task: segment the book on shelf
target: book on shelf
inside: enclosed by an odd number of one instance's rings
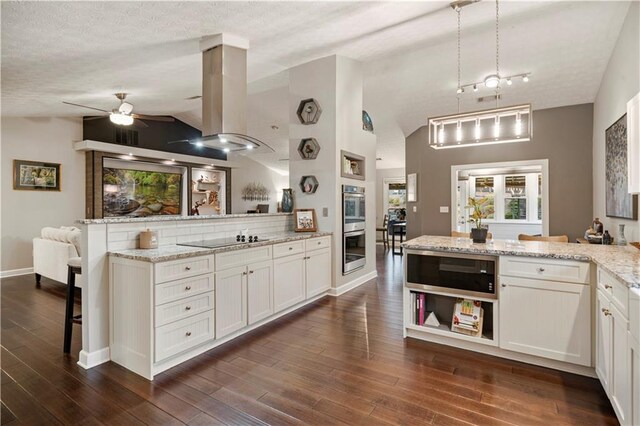
[[[468,299],[458,298],[454,306],[451,328],[452,331],[473,336],[480,336],[482,331],[483,321],[483,310],[481,306],[481,301],[477,301]]]

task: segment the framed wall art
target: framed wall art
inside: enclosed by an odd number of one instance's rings
[[[412,173],[407,175],[407,201],[410,202],[417,202],[417,173]]]
[[[627,141],[627,117],[626,114],[605,130],[605,182],[606,216],[618,218],[637,220],[638,216],[637,207],[637,195],[632,195],[628,193],[628,184]]]
[[[14,160],[13,165],[13,186],[14,190],[30,190],[57,191],[61,191],[61,176],[60,171],[61,165],[57,163],[50,163],[21,160]]]
[[[316,214],[315,209],[295,209],[294,213],[294,217],[295,223],[294,222],[295,229],[294,227],[295,232],[317,232],[317,225]]]

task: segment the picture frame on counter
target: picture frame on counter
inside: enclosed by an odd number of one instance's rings
[[[317,222],[315,209],[294,209],[294,232],[317,232]]]
[[[14,159],[13,164],[13,190],[20,190],[55,191],[61,191],[61,173],[60,175],[61,164],[44,162],[21,160]]]

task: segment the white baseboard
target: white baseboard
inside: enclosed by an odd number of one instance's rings
[[[33,272],[33,267],[29,267],[31,268],[26,268],[16,269],[12,270],[0,271],[0,278],[5,278],[24,275],[32,274]]]
[[[377,277],[377,271],[375,270],[360,277],[337,288],[333,288],[328,291],[328,295],[336,297],[341,295],[363,284],[368,281]]]
[[[106,362],[110,360],[110,347],[106,347],[99,350],[92,352],[88,352],[84,350],[80,351],[78,365],[85,369],[89,369],[96,366]]]

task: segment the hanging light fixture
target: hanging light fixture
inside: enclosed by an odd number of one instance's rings
[[[482,81],[469,84],[461,84],[460,78],[461,72],[460,47],[461,31],[461,8],[476,1],[462,0],[451,2],[451,7],[456,11],[458,25],[457,56],[458,64],[457,75],[458,79],[457,90],[457,98],[458,110],[457,114],[428,118],[429,134],[429,145],[435,149],[441,149],[518,142],[530,141],[532,136],[532,113],[530,104],[525,104],[506,107],[499,107],[498,103],[500,98],[500,85],[503,80],[510,86],[513,82],[513,78],[520,77],[526,83],[529,79],[529,73],[507,76],[500,76],[499,59],[499,4],[496,0],[496,70]],[[465,113],[460,113],[460,101],[466,87],[472,87],[475,92],[480,84],[495,91],[496,106],[492,109]],[[444,139],[447,131],[455,134],[455,138]]]

